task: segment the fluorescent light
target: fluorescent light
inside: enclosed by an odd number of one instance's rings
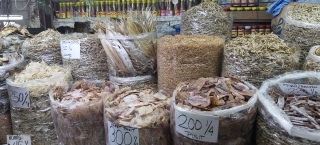
[[[23,16],[21,15],[8,15],[10,16],[4,15],[0,15],[0,20],[23,20]]]

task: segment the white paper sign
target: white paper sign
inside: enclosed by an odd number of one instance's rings
[[[137,128],[133,128],[125,127],[118,126],[108,121],[108,141],[109,145],[139,145],[139,131]]]
[[[30,108],[30,98],[28,89],[26,88],[19,87],[13,86],[8,85],[8,93],[10,101],[10,103],[12,107],[21,108]]]
[[[62,57],[66,59],[80,59],[80,40],[62,40],[60,41],[61,51]]]
[[[28,135],[7,135],[7,144],[10,145],[31,145],[31,137]]]
[[[220,117],[212,116],[208,116],[193,114],[187,112],[183,112],[176,109],[175,112],[175,127],[176,131],[185,136],[192,139],[201,141],[205,142],[209,142],[216,143],[218,138],[219,118]]]
[[[289,94],[306,95],[310,94],[315,95],[320,95],[320,85],[312,85],[298,84],[284,83],[280,83],[279,86],[281,90],[285,93]]]

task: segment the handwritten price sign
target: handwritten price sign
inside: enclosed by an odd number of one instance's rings
[[[280,83],[279,86],[281,90],[285,93],[291,94],[304,95],[313,94],[311,95],[316,95],[320,94],[320,85],[312,85],[298,84],[284,83]]]
[[[7,135],[7,145],[31,145],[31,137],[28,135]]]
[[[218,137],[219,119],[218,117],[210,116],[206,116],[188,113],[189,112],[183,112],[176,109],[175,112],[175,127],[176,131],[183,135],[192,139],[206,142],[210,142],[214,143],[217,142]]]
[[[62,57],[66,59],[80,59],[80,40],[62,40],[60,41],[61,51]]]
[[[30,108],[30,99],[29,92],[27,88],[17,87],[8,85],[8,93],[10,101],[10,103],[12,107],[21,108]]]
[[[109,145],[139,145],[139,130],[135,128],[126,128],[119,126],[116,125],[108,121],[108,139]]]

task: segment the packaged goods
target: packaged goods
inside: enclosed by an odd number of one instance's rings
[[[298,44],[297,45],[301,47],[301,52],[300,59],[301,67],[305,60],[308,53],[312,46],[320,44],[320,40],[318,37],[320,34],[320,25],[319,12],[320,6],[314,5],[316,6],[304,7],[300,7],[287,12],[284,18],[284,25],[280,37],[288,43]]]
[[[27,65],[25,69],[19,73],[18,73],[7,79],[8,90],[8,94],[10,99],[10,108],[12,123],[13,130],[13,134],[31,135],[31,140],[33,145],[52,144],[57,144],[57,138],[54,127],[53,121],[51,115],[49,95],[49,90],[56,84],[60,82],[69,81],[72,79],[70,71],[61,67],[55,65],[49,66],[44,63],[32,62]]]
[[[306,58],[303,69],[305,70],[316,71],[320,71],[320,45],[315,45],[317,46],[313,46],[310,50],[308,56]]]
[[[50,93],[51,108],[52,112],[53,119],[58,137],[59,144],[64,145],[105,145],[105,138],[103,116],[103,97],[106,97],[107,93],[102,86],[99,86],[101,82],[97,81],[90,82],[88,81],[78,81],[72,84],[71,89],[67,83],[56,85]]]
[[[286,72],[299,69],[299,57],[300,51],[298,47],[291,45],[285,43],[274,34],[268,34],[264,35],[260,34],[251,34],[243,37],[239,37],[232,40],[225,46],[224,51],[224,57],[222,65],[222,76],[226,75],[235,76],[240,78],[251,83],[257,87],[259,87],[264,80]]]
[[[74,80],[81,80],[85,79],[90,80],[104,80],[108,79],[108,68],[107,57],[104,51],[99,39],[97,36],[98,35],[90,34],[74,33],[70,34],[61,36],[61,48],[62,54],[63,66],[71,69],[72,76]]]
[[[196,80],[191,80],[187,82],[183,82],[178,84],[176,89],[173,94],[174,101],[171,109],[170,120],[170,125],[171,131],[175,145],[217,145],[215,144],[223,145],[230,144],[245,145],[250,144],[253,131],[256,114],[256,103],[257,99],[256,92],[256,88],[250,84],[233,77],[211,77],[209,78],[200,78]]]
[[[167,96],[159,92],[152,88],[147,87],[142,89],[132,89],[128,87],[124,88],[120,90],[116,89],[111,83],[108,90],[113,90],[104,102],[105,108],[104,110],[106,137],[107,144],[128,144],[151,145],[151,144],[158,145],[171,145],[171,136],[169,128],[169,105],[171,99]]]
[[[228,41],[231,39],[231,34],[233,22],[233,17],[232,13],[226,12],[223,9],[218,3],[212,2],[203,2],[197,6],[195,6],[190,9],[182,14],[181,19],[181,34],[186,35],[191,35],[198,34],[205,35],[218,36],[224,38]]]
[[[158,68],[158,90],[163,90],[171,94],[176,86],[176,84],[182,81],[186,81],[192,79],[196,79],[202,77],[207,77],[220,76],[222,57],[223,48],[224,44],[224,40],[216,36],[194,35],[186,36],[188,35],[177,35],[173,36],[166,36],[161,38],[158,42],[157,56]]]
[[[7,140],[7,135],[12,135],[12,128],[10,115],[9,111],[5,113],[0,113],[0,144],[6,144]]]
[[[36,35],[32,38],[28,39],[25,40],[22,46],[22,50],[27,56],[28,61],[39,62],[43,61],[48,64],[51,65],[55,64],[60,65],[62,64],[61,52],[60,47],[60,34],[59,32],[52,29],[48,29],[48,30],[42,32]]]
[[[256,136],[256,145],[276,144],[315,145],[320,143],[320,132],[319,121],[320,117],[319,108],[319,94],[318,94],[320,86],[320,73],[316,72],[290,72],[292,73],[287,73],[266,81],[262,85],[258,93],[259,103],[259,114],[257,119]]]

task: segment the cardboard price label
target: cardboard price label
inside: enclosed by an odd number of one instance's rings
[[[62,57],[66,59],[80,59],[80,40],[62,40],[60,41],[61,51]]]
[[[186,112],[180,111],[176,109],[175,112],[175,127],[176,131],[185,136],[192,139],[201,141],[208,142],[216,143],[218,138],[219,118],[220,117],[212,116],[208,116],[193,114]]]
[[[26,88],[19,87],[13,86],[8,85],[8,92],[10,103],[12,107],[21,108],[30,108],[30,98],[28,89]]]
[[[284,83],[280,83],[279,86],[281,90],[285,93],[289,94],[306,95],[310,94],[315,95],[319,95],[320,93],[320,85],[312,85],[298,84]]]
[[[7,135],[7,145],[31,145],[31,137],[28,135]]]
[[[139,145],[139,131],[137,128],[133,128],[125,127],[127,128],[120,126],[116,125],[108,121],[108,141],[109,145]]]

